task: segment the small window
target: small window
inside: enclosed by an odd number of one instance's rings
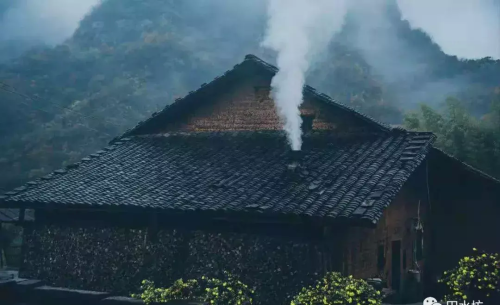
[[[303,134],[313,130],[313,125],[315,117],[315,115],[313,114],[303,114],[301,115],[302,121],[302,126],[301,126]]]
[[[378,259],[377,264],[378,270],[381,271],[384,269],[385,265],[385,256],[384,245],[379,245],[378,248],[377,261]]]

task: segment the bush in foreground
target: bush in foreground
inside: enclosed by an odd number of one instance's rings
[[[153,282],[144,279],[141,287],[142,293],[138,295],[131,295],[133,297],[142,299],[146,304],[154,303],[164,303],[173,300],[186,300],[200,302],[204,304],[217,305],[250,305],[253,301],[254,291],[233,276],[229,272],[224,272],[224,279],[209,278],[204,276],[198,279],[193,279],[187,280],[179,279],[170,288],[159,288],[155,287]]]
[[[461,300],[473,302],[472,300],[486,302],[493,298],[497,299],[500,294],[500,255],[497,253],[490,254],[481,252],[474,248],[473,255],[462,258],[459,262],[458,266],[449,271],[445,271],[443,276],[439,281],[447,286],[449,292],[445,297],[445,301],[454,301]]]
[[[379,291],[377,291],[365,281],[360,279],[356,279],[351,276],[345,277],[336,272],[331,272],[321,279],[313,286],[303,288],[301,292],[292,300],[291,305],[320,305],[343,304],[370,305],[382,305],[382,297]]]

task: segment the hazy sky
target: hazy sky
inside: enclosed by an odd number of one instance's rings
[[[407,19],[413,27],[422,29],[429,34],[445,53],[463,58],[480,58],[490,56],[494,58],[500,59],[500,1],[496,0],[398,0],[404,19]]]
[[[404,17],[416,28],[420,28],[427,32],[442,48],[445,53],[464,58],[475,58],[489,56],[500,59],[500,0],[397,0],[400,5]],[[50,44],[56,44],[71,36],[77,27],[79,22],[100,0],[16,0],[14,7],[6,12],[0,22],[0,41],[15,38],[37,40]]]
[[[23,40],[34,40],[53,45],[61,42],[72,35],[78,26],[80,20],[90,11],[92,7],[100,2],[100,0],[16,0],[11,8],[5,12],[0,23],[0,40],[18,39]]]

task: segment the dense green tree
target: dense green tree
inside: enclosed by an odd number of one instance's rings
[[[421,105],[419,111],[409,113],[405,116],[404,123],[408,129],[426,131],[431,131],[437,135],[436,145],[445,151],[493,176],[500,178],[500,95],[498,90],[491,103],[490,112],[480,118],[476,118],[465,110],[464,103],[454,98],[450,98],[446,100],[444,110],[440,112],[426,105]]]

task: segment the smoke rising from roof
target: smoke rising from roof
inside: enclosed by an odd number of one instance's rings
[[[265,38],[262,43],[263,46],[276,52],[279,71],[271,81],[272,95],[289,140],[292,150],[300,150],[302,145],[301,134],[301,120],[299,107],[303,100],[303,90],[306,74],[312,63],[313,59],[325,50],[335,33],[341,30],[347,10],[347,0],[316,0],[312,2],[308,0],[270,0],[268,8],[268,21]]]

